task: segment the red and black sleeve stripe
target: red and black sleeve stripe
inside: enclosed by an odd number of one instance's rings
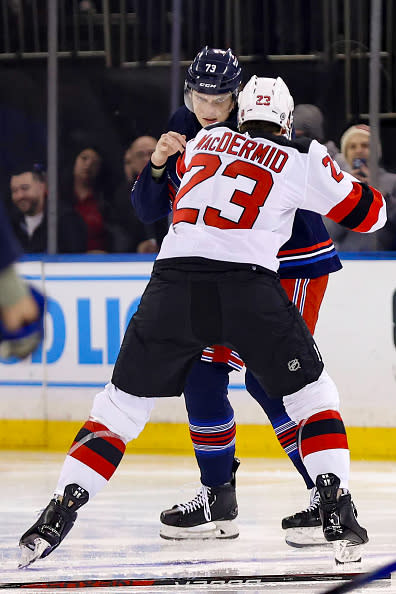
[[[185,151],[183,154],[178,157],[176,164],[176,172],[179,179],[181,180],[186,171],[185,158],[185,153],[186,155]]]
[[[169,181],[168,182],[168,192],[171,203],[173,204],[176,194],[176,190],[173,184]]]
[[[378,220],[379,213],[383,205],[383,198],[379,191],[364,183],[352,182],[353,188],[346,198],[334,207],[326,216],[343,226],[355,231],[362,232],[366,232],[370,230]]]

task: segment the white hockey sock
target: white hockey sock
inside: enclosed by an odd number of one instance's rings
[[[107,484],[108,480],[102,476],[97,472],[83,463],[71,456],[67,455],[62,468],[61,472],[55,491],[55,495],[63,495],[64,490],[67,485],[75,483],[87,490],[91,499],[93,497]]]
[[[149,418],[152,409],[154,405],[154,399],[137,397],[123,392],[110,383],[95,397],[90,417],[79,431],[69,451],[61,471],[55,494],[62,494],[66,485],[75,483],[87,490],[91,498],[103,488],[118,466],[123,456],[127,442],[135,438],[140,434]]]
[[[348,489],[349,474],[350,468],[350,459],[349,450],[345,449],[326,449],[328,450],[318,451],[308,454],[303,460],[305,466],[314,484],[319,474],[332,473],[339,477],[340,481],[340,487]]]

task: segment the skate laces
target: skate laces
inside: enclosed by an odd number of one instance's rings
[[[308,507],[300,512],[301,513],[308,513],[314,511],[319,507],[320,503],[320,496],[319,492],[316,487],[313,487],[311,491],[310,498],[310,503]]]
[[[320,503],[320,495],[318,490],[315,486],[311,491],[310,498],[310,504],[308,508],[309,512],[319,507]]]
[[[204,514],[206,521],[211,521],[211,514],[208,496],[210,495],[211,489],[209,486],[202,485],[193,499],[188,502],[182,504],[178,504],[178,506],[181,510],[183,514],[192,512],[201,508],[203,508]]]

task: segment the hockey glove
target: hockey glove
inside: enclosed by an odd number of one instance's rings
[[[14,357],[21,360],[27,357],[37,349],[43,339],[44,325],[45,297],[33,287],[29,287],[32,296],[35,300],[38,306],[39,314],[37,320],[26,325],[16,331],[8,331],[0,319],[0,357],[6,360]]]

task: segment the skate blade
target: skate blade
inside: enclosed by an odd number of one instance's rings
[[[361,562],[362,554],[362,549],[364,545],[359,545],[353,544],[347,540],[341,540],[333,542],[333,548],[335,557],[335,561],[337,565],[342,565],[348,563],[357,563]]]
[[[331,544],[324,538],[322,527],[318,526],[319,527],[292,528],[286,529],[285,542],[290,546],[296,548],[311,547],[324,546]]]
[[[19,563],[17,568],[25,568],[32,564],[36,560],[41,557],[45,550],[49,548],[50,544],[42,538],[38,537],[28,546],[24,544],[20,544],[21,554]]]
[[[170,540],[199,540],[232,539],[239,537],[239,531],[238,527],[234,521],[217,521],[198,526],[186,528],[171,526],[161,524],[160,535],[163,539]]]

